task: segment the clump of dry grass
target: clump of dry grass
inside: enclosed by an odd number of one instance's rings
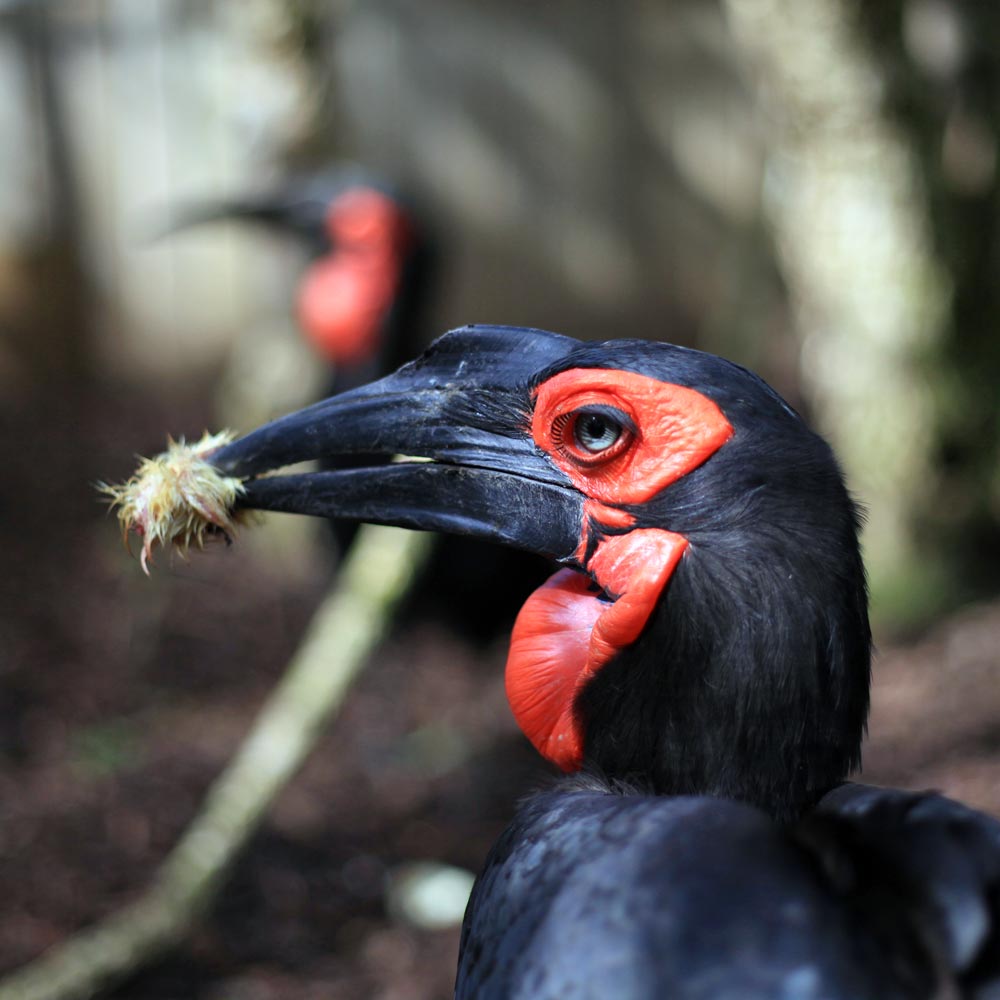
[[[192,545],[203,548],[206,540],[221,539],[229,542],[239,526],[247,520],[248,512],[235,510],[236,500],[245,491],[241,480],[223,475],[208,461],[212,454],[236,437],[230,430],[211,435],[207,431],[197,443],[190,444],[168,438],[168,450],[152,458],[142,458],[135,474],[124,485],[98,484],[99,491],[110,498],[110,506],[117,514],[126,546],[129,550],[130,534],[135,533],[142,539],[141,563],[143,571],[148,575],[150,558],[156,547],[175,547],[185,557]]]

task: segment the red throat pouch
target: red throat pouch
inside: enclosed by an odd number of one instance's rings
[[[636,529],[626,534],[602,539],[590,563],[591,571],[611,600],[599,595],[590,577],[571,569],[560,570],[532,594],[519,613],[512,634],[506,670],[506,693],[517,722],[539,752],[566,772],[579,769],[583,759],[583,732],[574,714],[574,702],[583,685],[621,650],[638,639],[687,545],[683,536],[659,529]]]

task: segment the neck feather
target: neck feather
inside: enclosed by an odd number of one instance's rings
[[[787,523],[776,529],[759,517],[729,520],[730,530],[689,531],[691,546],[678,567],[652,620],[640,640],[604,667],[578,697],[576,707],[585,737],[586,764],[613,780],[634,783],[660,794],[711,794],[751,802],[783,822],[794,819],[858,767],[869,698],[870,635],[864,575],[856,539],[857,516],[848,502],[841,517],[804,526],[803,537],[790,536]]]

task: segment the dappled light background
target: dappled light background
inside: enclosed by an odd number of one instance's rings
[[[122,478],[166,437],[228,425],[243,430],[318,397],[328,376],[297,330],[292,301],[306,254],[281,236],[224,224],[175,229],[194,207],[356,166],[401,191],[432,238],[437,262],[420,331],[424,340],[469,321],[537,326],[588,339],[659,338],[723,354],[758,371],[832,439],[869,518],[865,541],[881,647],[866,777],[944,790],[1000,810],[1000,377],[997,137],[1000,130],[1000,7],[975,0],[637,0],[633,3],[367,0],[0,0],[0,542],[5,571],[0,578],[0,880],[8,889],[0,925],[0,968],[11,969],[137,894],[149,881],[280,675],[334,569],[324,526],[285,519],[188,563],[161,558],[150,581],[123,550],[91,484]],[[504,635],[473,643],[454,621],[427,620],[418,594],[305,771],[283,795],[217,904],[181,949],[115,996],[445,997],[458,944],[454,923],[421,923],[399,895],[418,862],[474,872],[518,797],[546,774],[515,731],[502,694]]]

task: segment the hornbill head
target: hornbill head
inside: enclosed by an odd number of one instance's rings
[[[213,221],[234,220],[254,223],[290,233],[304,245],[312,260],[296,290],[296,310],[303,333],[321,356],[338,367],[353,369],[375,360],[384,349],[383,341],[394,303],[399,299],[408,267],[421,249],[414,217],[401,198],[389,188],[358,173],[349,171],[323,174],[300,182],[290,182],[280,190],[182,210],[174,230]]]
[[[868,704],[870,645],[865,578],[857,539],[859,519],[831,450],[774,391],[750,371],[711,355],[666,344],[624,340],[591,345],[535,329],[471,326],[445,334],[419,358],[393,374],[275,421],[220,450],[212,461],[227,474],[250,478],[298,461],[356,453],[408,456],[412,459],[370,468],[251,478],[244,501],[248,506],[478,536],[545,555],[564,567],[526,600],[513,630],[507,667],[507,691],[517,721],[540,752],[564,770],[591,769],[606,778],[665,793],[718,794],[755,803],[783,820],[796,816],[857,767]]]

